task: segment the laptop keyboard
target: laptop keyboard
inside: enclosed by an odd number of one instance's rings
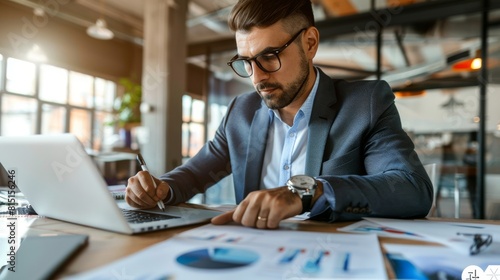
[[[143,212],[135,211],[131,210],[121,209],[127,221],[134,224],[150,222],[172,219],[181,218],[176,216],[158,214]]]

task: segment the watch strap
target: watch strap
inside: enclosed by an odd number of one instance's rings
[[[309,193],[307,194],[302,195],[301,199],[302,201],[302,214],[306,212],[310,212],[311,210],[312,196],[313,198],[312,194]]]

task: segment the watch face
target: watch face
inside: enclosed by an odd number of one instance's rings
[[[304,175],[295,175],[297,176],[292,176],[289,180],[290,186],[291,184],[294,188],[306,190],[315,188],[316,184],[316,181],[312,177]]]

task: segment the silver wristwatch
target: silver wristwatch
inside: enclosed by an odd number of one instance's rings
[[[316,190],[317,186],[316,180],[312,177],[305,175],[296,175],[289,178],[286,184],[289,190],[293,193],[297,193],[302,201],[302,213],[311,211],[311,207],[312,199]]]

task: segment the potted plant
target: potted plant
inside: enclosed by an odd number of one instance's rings
[[[126,147],[130,148],[131,142],[131,129],[136,126],[140,125],[141,119],[140,105],[142,100],[142,89],[141,85],[134,82],[127,78],[121,78],[119,83],[123,88],[124,90],[122,95],[116,97],[113,106],[115,117],[113,123],[117,125],[120,130],[120,135],[124,141]]]

